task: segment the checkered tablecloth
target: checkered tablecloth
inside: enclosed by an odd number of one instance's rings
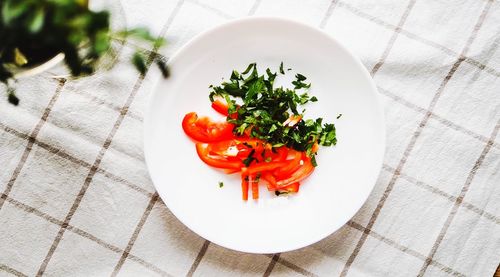
[[[97,276],[117,275],[126,276],[239,276],[243,275],[310,276],[492,276],[500,261],[500,60],[500,0],[349,0],[156,0],[152,1],[122,0],[119,8],[113,12],[122,16],[128,26],[147,25],[156,33],[166,37],[170,44],[160,53],[168,57],[195,35],[209,28],[232,19],[252,15],[281,16],[295,19],[323,29],[357,54],[373,76],[385,105],[387,132],[386,158],[375,188],[365,205],[344,227],[320,242],[297,251],[273,255],[257,255],[234,252],[210,243],[189,230],[174,217],[159,198],[149,178],[144,162],[142,146],[143,115],[152,85],[161,74],[153,67],[142,77],[127,63],[133,50],[127,43],[120,49],[118,64],[110,71],[100,71],[89,77],[75,80],[62,77],[54,70],[17,82],[17,92],[21,102],[18,108],[8,104],[5,96],[0,98],[0,275]]]

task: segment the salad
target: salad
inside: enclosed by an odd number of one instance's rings
[[[301,74],[297,74],[291,84],[292,88],[275,87],[274,83],[278,75],[285,75],[290,69],[284,70],[282,62],[279,67],[279,72],[272,72],[269,68],[260,76],[255,63],[251,63],[242,73],[233,70],[229,79],[218,86],[210,86],[209,100],[213,109],[225,117],[225,120],[217,121],[205,116],[199,116],[195,111],[185,115],[182,122],[182,127],[185,133],[196,142],[196,151],[200,159],[208,165],[222,170],[228,174],[237,174],[241,175],[242,200],[248,200],[250,190],[253,199],[259,199],[259,185],[264,182],[268,190],[278,195],[285,193],[297,193],[303,180],[312,174],[317,164],[315,159],[320,146],[331,146],[337,144],[335,124],[323,123],[323,118],[307,119],[303,107],[310,102],[318,101],[317,97],[307,94],[311,84],[306,82],[307,78]]]

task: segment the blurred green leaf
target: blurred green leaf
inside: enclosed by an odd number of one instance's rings
[[[133,64],[139,72],[143,75],[146,73],[146,64],[144,56],[139,52],[135,52],[132,58],[132,62]]]
[[[69,26],[76,29],[82,29],[82,31],[88,28],[93,19],[91,14],[80,14],[82,15],[78,15],[71,19],[68,23]]]
[[[136,28],[116,32],[110,29],[110,13],[106,11],[93,11],[88,8],[88,0],[0,0],[0,82],[8,84],[10,79],[13,78],[12,65],[22,66],[46,61],[58,53],[65,53],[65,62],[73,76],[81,76],[91,74],[101,62],[116,54],[111,52],[113,39],[131,39],[147,45],[131,44],[138,51],[132,56],[131,63],[141,74],[145,74],[149,65],[148,54],[142,48],[156,50],[166,42],[163,38],[152,35],[147,28]],[[153,60],[166,78],[169,74],[165,59],[158,55]],[[9,98],[12,103],[19,102],[13,93]]]
[[[31,33],[38,33],[41,29],[43,26],[45,15],[43,7],[39,7],[29,18],[28,23],[29,21],[29,25],[28,29],[29,29]]]
[[[14,51],[14,61],[16,65],[20,66],[24,65],[28,63],[28,61],[24,54],[17,48],[15,48]]]
[[[102,54],[108,50],[110,46],[110,38],[107,31],[99,31],[96,35],[94,46],[94,50],[97,55],[101,55]]]
[[[159,37],[155,37],[151,34],[147,28],[141,27],[137,27],[139,28],[136,28],[125,30],[116,33],[119,37],[124,38],[130,37],[147,41],[151,42],[157,47],[158,47],[162,46],[165,42],[163,38]]]
[[[29,6],[27,1],[21,1],[5,0],[5,3],[3,4],[2,11],[2,19],[4,24],[9,25],[15,19],[19,17],[25,12],[28,10]]]

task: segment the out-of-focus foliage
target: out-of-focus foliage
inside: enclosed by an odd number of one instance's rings
[[[87,0],[0,0],[0,81],[8,85],[8,81],[13,77],[13,72],[20,67],[29,67],[46,61],[59,53],[65,53],[65,62],[73,76],[82,76],[90,74],[95,70],[100,58],[109,50],[113,39],[122,40],[129,38],[135,39],[159,47],[163,45],[165,41],[161,38],[153,37],[146,28],[139,28],[114,31],[110,29],[110,14],[106,11],[95,11],[89,10]],[[137,50],[130,62],[143,74],[147,71],[148,58],[144,52]],[[159,67],[166,77],[168,73],[164,60],[152,54],[150,57]],[[12,89],[8,89],[9,101],[14,104],[19,101],[15,96]]]

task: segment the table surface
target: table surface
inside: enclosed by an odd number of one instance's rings
[[[247,16],[277,16],[291,18],[320,28],[338,40],[356,54],[373,76],[385,105],[387,140],[385,161],[375,188],[364,206],[343,228],[316,244],[296,251],[272,255],[257,255],[234,252],[215,245],[191,232],[173,216],[155,191],[144,163],[142,144],[143,116],[152,87],[161,74],[152,66],[145,75],[138,74],[128,63],[135,46],[130,43],[116,43],[117,63],[111,70],[100,69],[95,75],[78,79],[66,78],[61,67],[16,82],[16,89],[21,102],[16,108],[0,98],[0,236],[0,275],[97,276],[106,275],[139,276],[222,276],[244,275],[367,276],[499,276],[500,246],[500,144],[500,2],[495,0],[405,1],[280,0],[204,1],[199,0],[153,1],[123,0],[104,4],[112,8],[115,26],[145,25],[170,42],[165,49],[143,49],[169,57],[196,34],[232,19]]]

